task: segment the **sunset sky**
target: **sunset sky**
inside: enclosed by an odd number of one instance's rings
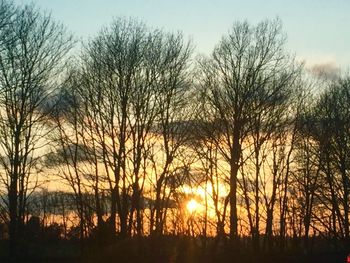
[[[209,54],[222,35],[228,31],[234,21],[247,19],[252,24],[267,18],[281,17],[284,30],[288,37],[287,48],[300,59],[306,60],[308,66],[327,64],[332,67],[340,67],[345,70],[350,68],[350,1],[346,0],[249,0],[245,1],[229,0],[137,0],[130,1],[112,0],[34,0],[35,4],[44,10],[52,11],[53,17],[63,22],[72,33],[81,38],[85,39],[95,34],[101,27],[110,23],[113,17],[121,16],[138,18],[150,26],[172,31],[180,30],[187,36],[192,38],[196,48],[196,52]],[[30,0],[16,0],[17,3],[30,3]]]

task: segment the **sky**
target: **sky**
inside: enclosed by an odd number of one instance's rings
[[[246,20],[253,25],[264,19],[272,19],[278,17],[282,20],[283,30],[287,36],[287,50],[311,67],[324,65],[345,70],[350,70],[350,0],[223,0],[32,0],[14,0],[20,4],[32,2],[43,10],[50,11],[53,17],[65,24],[68,30],[80,38],[87,39],[94,36],[103,26],[107,26],[112,21],[113,17],[130,17],[137,18],[153,28],[159,28],[169,31],[182,31],[186,37],[191,38],[198,53],[210,54],[223,35],[227,34],[234,22]]]

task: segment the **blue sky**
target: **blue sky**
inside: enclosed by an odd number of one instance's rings
[[[222,35],[228,32],[234,21],[245,19],[252,23],[256,23],[266,18],[280,17],[283,23],[283,29],[288,38],[287,49],[296,54],[298,58],[306,60],[307,65],[328,64],[346,69],[350,68],[350,0],[244,0],[238,1],[230,0],[114,0],[16,0],[17,3],[27,3],[34,2],[40,9],[51,11],[53,16],[65,24],[69,30],[77,36],[84,38],[95,35],[101,27],[109,24],[113,17],[121,16],[138,18],[150,26],[171,31],[181,30],[187,36],[192,38],[196,48],[196,52],[209,54]]]

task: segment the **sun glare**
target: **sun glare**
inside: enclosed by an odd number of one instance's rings
[[[198,208],[198,204],[196,200],[192,199],[187,203],[187,207],[186,205],[188,211],[191,213],[195,212]]]

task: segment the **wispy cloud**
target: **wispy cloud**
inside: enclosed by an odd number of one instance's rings
[[[309,71],[309,73],[317,77],[323,78],[326,79],[333,79],[339,76],[341,72],[341,69],[339,65],[334,57],[330,55],[320,55],[318,56],[313,56],[297,57],[297,60],[304,63],[305,64],[305,68]]]

